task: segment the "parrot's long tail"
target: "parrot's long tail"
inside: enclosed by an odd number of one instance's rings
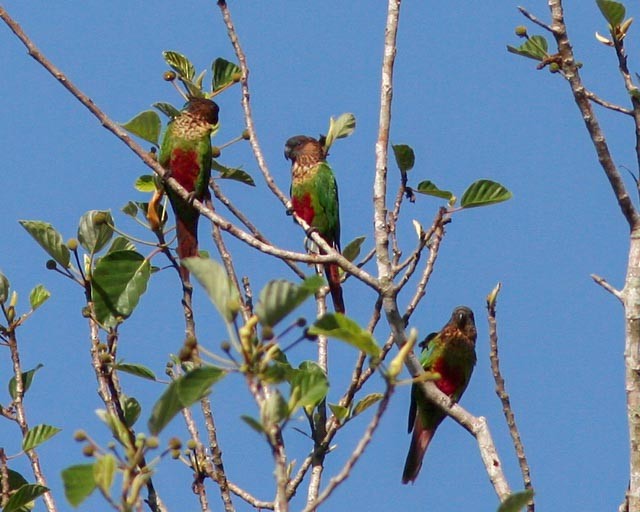
[[[344,314],[345,312],[341,283],[338,265],[332,263],[324,266],[326,276],[329,286],[330,292],[334,306],[336,312]]]
[[[419,412],[414,427],[411,443],[405,464],[401,483],[406,484],[410,482],[414,482],[420,471],[425,453],[436,429],[426,429],[421,426],[419,419]]]
[[[186,258],[198,256],[198,244],[197,233],[198,217],[197,215],[192,218],[183,219],[179,217],[176,219],[177,251],[179,257],[181,261]],[[189,271],[184,267],[180,265],[180,274],[183,280],[189,282]]]

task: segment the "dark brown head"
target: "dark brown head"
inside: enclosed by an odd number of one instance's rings
[[[474,315],[471,309],[465,306],[457,306],[453,312],[449,324],[457,327],[457,328],[475,341],[477,334],[474,317]]]
[[[212,125],[218,124],[219,116],[219,108],[217,104],[211,100],[203,98],[191,97],[185,106],[184,110],[193,116]]]
[[[284,155],[286,159],[291,160],[293,164],[297,163],[301,165],[313,165],[324,160],[323,148],[320,142],[314,138],[302,135],[298,135],[288,139],[285,145]]]

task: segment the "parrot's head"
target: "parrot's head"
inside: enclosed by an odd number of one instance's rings
[[[189,100],[185,106],[184,110],[199,120],[203,121],[213,126],[217,125],[219,120],[219,106],[214,101],[204,98],[194,97],[190,97]]]
[[[471,309],[465,306],[459,306],[454,309],[450,322],[450,323],[454,325],[461,331],[471,338],[475,339],[476,335],[476,331],[474,315]]]
[[[285,145],[284,155],[286,159],[291,160],[293,164],[297,162],[301,159],[310,161],[310,163],[316,163],[324,159],[322,146],[319,141],[311,137],[302,135],[297,135],[288,139]]]

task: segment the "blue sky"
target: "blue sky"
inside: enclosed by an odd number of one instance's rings
[[[568,88],[559,76],[535,70],[535,62],[506,53],[505,44],[519,44],[512,29],[524,21],[511,2],[488,0],[480,10],[444,2],[404,2],[402,7],[391,135],[392,142],[411,144],[417,153],[411,184],[427,179],[458,194],[479,177],[496,180],[512,190],[515,198],[504,204],[458,213],[450,224],[428,292],[411,323],[423,335],[442,326],[457,304],[473,307],[478,325],[478,365],[461,405],[488,420],[512,489],[523,486],[490,374],[484,298],[498,281],[504,283],[498,308],[501,362],[530,464],[539,509],[599,511],[619,505],[628,479],[621,306],[588,277],[596,272],[620,288],[624,278],[628,230],[609,189]],[[81,316],[82,291],[44,268],[45,254],[16,223],[20,218],[51,221],[67,237],[75,236],[78,218],[89,209],[112,209],[122,230],[142,234],[118,209],[130,200],[145,200],[131,185],[147,169],[30,57],[8,28],[0,29],[2,115],[0,119],[2,209],[0,266],[26,305],[29,289],[42,282],[54,296],[20,331],[24,368],[44,363],[27,398],[30,422],[55,424],[64,431],[41,448],[42,460],[61,511],[67,508],[58,476],[62,468],[83,461],[79,446],[71,440],[74,429],[85,428],[104,444],[110,439],[93,412],[100,406],[89,361],[87,324]],[[249,61],[253,107],[259,140],[280,189],[288,190],[289,168],[282,156],[285,139],[299,133],[315,135],[326,130],[329,117],[353,111],[359,123],[354,136],[336,143],[329,158],[340,184],[343,244],[363,234],[372,245],[372,188],[385,3],[368,1],[229,3]],[[235,59],[214,1],[195,1],[176,8],[176,2],[160,1],[147,5],[116,0],[104,3],[5,2],[5,6],[45,54],[114,120],[124,122],[156,101],[181,102],[161,77],[166,68],[160,52],[170,49],[187,54],[199,69],[207,69],[216,57]],[[415,486],[399,483],[409,438],[405,430],[410,388],[399,388],[368,452],[324,508],[328,510],[405,510],[429,503],[432,510],[495,510],[498,502],[483,470],[474,439],[449,419],[440,427]],[[270,457],[266,444],[238,418],[242,414],[257,414],[239,377],[229,377],[214,388],[212,399],[229,477],[264,500],[273,497]],[[165,271],[154,277],[138,309],[122,329],[120,356],[145,364],[161,375],[168,354],[179,349],[183,336],[177,278]],[[629,105],[611,50],[596,42],[592,33],[607,29],[594,2],[567,2],[566,19],[587,86],[607,99]],[[275,242],[292,249],[301,248],[303,237],[265,187],[247,145],[236,145],[223,153],[223,162],[241,166],[256,177],[256,189],[225,181],[221,186]],[[197,510],[188,469],[167,461],[155,477],[163,498],[173,510]],[[249,276],[256,292],[271,278],[293,278],[285,266],[229,240],[240,274]],[[635,170],[632,127],[627,119],[598,110],[617,164]],[[423,196],[403,210],[400,239],[407,254],[415,243],[412,218],[427,226],[442,202]],[[334,341],[330,353],[330,400],[341,395],[357,354]],[[222,326],[202,291],[195,296],[200,342],[217,351]],[[236,136],[244,128],[238,87],[221,95],[221,142]],[[327,463],[327,477],[339,470],[366,425],[364,417],[343,430]],[[372,303],[370,290],[350,279],[344,288],[349,315],[366,323]],[[162,386],[124,377],[125,389],[143,403],[145,419]],[[290,428],[286,434],[291,457],[301,461],[308,450],[306,439]],[[8,454],[20,451],[15,426],[1,421],[0,438]],[[291,357],[295,362],[314,357],[313,346],[300,346]],[[0,358],[0,381],[7,382],[10,369],[7,351]],[[533,1],[525,6],[546,18],[546,2]],[[163,436],[186,435],[178,419]],[[208,489],[214,511],[220,508],[215,488]],[[394,193],[398,175],[390,164],[390,188]],[[383,383],[374,377],[367,392],[380,391]],[[388,333],[382,324],[375,336],[382,342]],[[85,510],[103,506],[99,499],[91,499]],[[203,247],[213,248],[202,226]],[[304,503],[302,490],[293,509]],[[630,65],[638,62],[631,46]],[[250,509],[237,499],[237,510]]]

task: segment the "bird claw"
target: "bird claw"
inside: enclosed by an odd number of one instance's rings
[[[286,215],[288,216],[292,216],[294,212],[293,208],[291,207],[290,207],[286,209]]]

